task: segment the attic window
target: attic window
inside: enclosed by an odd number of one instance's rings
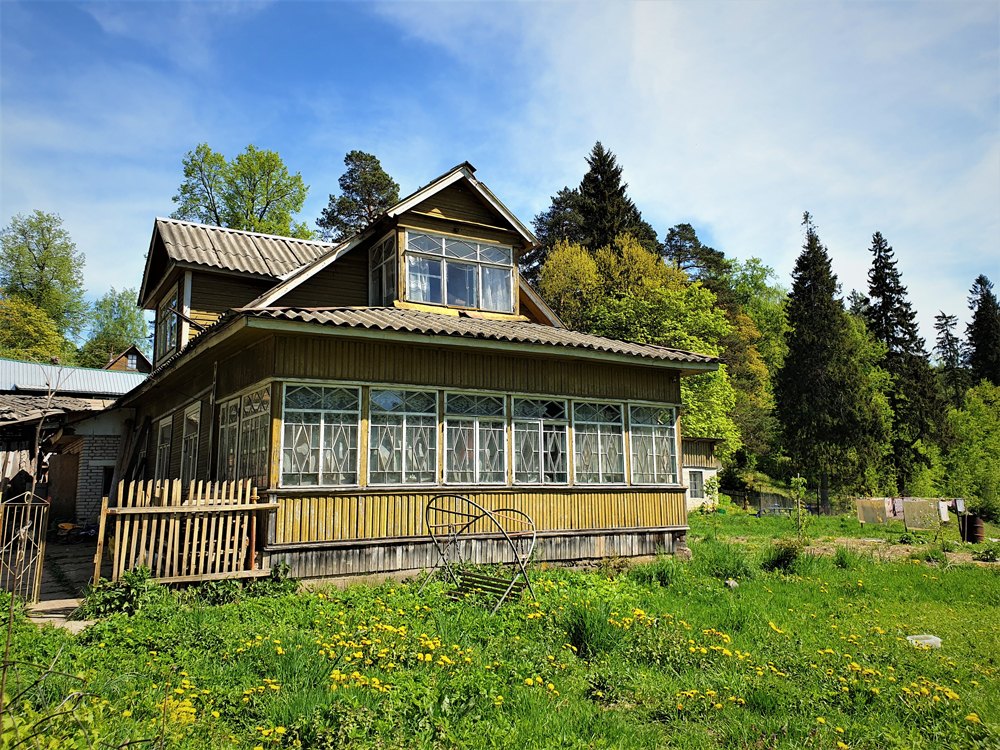
[[[172,291],[167,294],[157,311],[157,322],[156,341],[158,358],[173,352],[177,345],[177,317],[175,311],[178,305],[178,293],[175,286]]]
[[[133,354],[129,354],[127,357],[127,369],[133,371],[137,369],[137,355]]]
[[[468,239],[421,233],[407,232],[406,256],[407,296],[409,301],[504,312],[513,312],[513,248]]]
[[[397,296],[397,283],[396,279],[397,263],[395,237],[394,232],[374,246],[371,251],[370,262],[371,273],[370,296],[370,305],[378,307],[391,307]]]

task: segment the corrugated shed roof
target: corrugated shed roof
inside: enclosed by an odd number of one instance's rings
[[[273,308],[245,308],[233,311],[257,318],[314,323],[321,325],[397,331],[409,333],[451,336],[462,338],[579,349],[611,353],[647,359],[685,363],[714,364],[719,362],[717,357],[659,346],[625,342],[555,327],[526,322],[450,316],[436,313],[397,308]]]
[[[86,399],[62,396],[54,396],[47,409],[45,396],[33,395],[0,394],[0,423],[15,422],[36,419],[44,415],[48,415],[78,412],[102,411],[113,403],[113,399]]]
[[[225,270],[252,273],[269,277],[278,278],[336,248],[335,244],[248,232],[166,218],[157,217],[156,225],[170,258],[176,261],[209,266]]]
[[[70,367],[42,364],[4,359],[0,359],[0,391],[36,391],[46,392],[51,384],[59,394],[84,394],[98,396],[116,396],[124,394],[141,383],[148,375],[136,372]]]

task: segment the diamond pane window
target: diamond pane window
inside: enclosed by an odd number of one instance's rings
[[[445,481],[449,483],[474,484],[505,484],[507,480],[506,449],[505,397],[480,394],[446,394],[445,443]]]
[[[624,462],[624,432],[622,420],[622,406],[615,404],[582,403],[574,403],[574,442],[575,480],[580,483],[591,484],[624,483],[625,479]]]
[[[632,481],[636,484],[678,484],[676,440],[676,416],[674,408],[634,405],[630,409],[631,452],[632,458]]]
[[[434,484],[437,480],[437,409],[435,392],[380,389],[373,388],[370,393],[369,424],[369,484]]]
[[[360,413],[360,392],[358,388],[286,385],[283,415],[281,485],[286,486],[321,486],[354,485],[358,483],[358,448]],[[255,444],[266,446],[266,435]]]
[[[568,483],[567,413],[565,401],[515,398],[513,407],[514,415],[514,478],[516,483],[551,484]]]
[[[406,294],[410,301],[443,304],[459,307],[476,308],[500,312],[512,312],[514,308],[514,295],[513,248],[481,242],[472,239],[408,232],[406,246]]]

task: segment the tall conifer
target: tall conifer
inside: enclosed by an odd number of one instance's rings
[[[810,216],[806,212],[803,222],[806,234],[803,250],[796,262],[787,311],[789,325],[788,352],[776,383],[777,412],[783,429],[786,450],[797,466],[819,483],[822,504],[826,512],[830,511],[829,491],[831,478],[845,485],[849,474],[864,474],[865,463],[874,459],[885,436],[885,426],[867,370],[878,370],[860,359],[862,355],[841,300],[837,298],[838,286],[827,250],[822,244]]]
[[[974,384],[985,379],[996,385],[1000,385],[1000,305],[993,291],[993,285],[985,275],[980,275],[976,279],[970,292],[969,306],[973,314],[972,320],[967,327],[968,362]]]

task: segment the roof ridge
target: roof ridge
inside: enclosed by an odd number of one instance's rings
[[[242,230],[186,220],[177,219],[170,217],[155,216],[154,222],[160,222],[160,221],[207,229],[255,237],[296,242],[333,248],[338,246],[342,243],[333,243],[323,240],[315,240],[292,237],[287,236]]]
[[[57,367],[62,369],[77,370],[91,372],[106,372],[128,374],[134,374],[134,371],[126,371],[108,370],[102,367],[98,368],[85,367],[76,365],[66,365],[32,361],[30,360],[22,360],[0,357],[0,362],[12,362],[27,365],[37,365],[43,367]]]

